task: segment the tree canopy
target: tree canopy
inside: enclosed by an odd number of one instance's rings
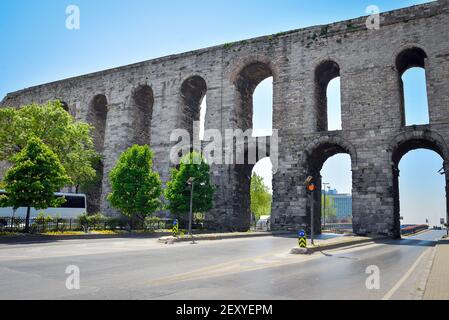
[[[151,215],[157,210],[161,208],[162,185],[159,175],[152,170],[152,162],[153,154],[147,145],[143,146],[134,145],[123,153],[121,155],[116,165],[109,175],[112,191],[108,198],[112,206],[120,211],[125,215],[129,217],[136,217],[139,221],[143,223],[146,217]]]
[[[95,164],[100,158],[99,154],[95,151],[91,132],[93,128],[88,124],[80,122],[76,122],[72,116],[64,109],[59,101],[54,101],[43,105],[33,104],[17,108],[0,108],[0,142],[0,161],[5,161],[12,162],[12,158],[26,146],[31,137],[37,137],[51,149],[58,157],[71,179],[73,185],[77,187],[87,184],[96,178]]]
[[[322,214],[323,218],[326,217],[326,221],[332,222],[336,222],[337,216],[337,210],[335,206],[335,202],[334,200],[331,196],[322,194]]]
[[[70,183],[70,179],[60,162],[58,156],[53,152],[37,137],[32,137],[22,150],[9,160],[14,164],[6,173],[5,178],[7,197],[1,201],[3,206],[10,206],[14,208],[28,207],[25,232],[28,232],[29,224],[30,206],[39,209],[45,209],[49,207],[61,205],[66,199],[57,199],[54,194],[67,184]]]
[[[251,179],[251,187],[250,191],[251,201],[251,211],[255,216],[258,221],[262,215],[271,215],[272,200],[272,196],[270,192],[268,187],[266,186],[262,177],[254,173]]]
[[[165,190],[165,196],[168,201],[167,209],[178,218],[190,211],[190,205],[191,187],[188,183],[189,180],[193,180],[194,187],[193,198],[193,213],[203,213],[209,211],[213,206],[213,198],[215,189],[210,180],[210,167],[206,162],[205,158],[196,152],[192,152],[182,158],[179,167],[171,170],[170,175],[170,179]]]

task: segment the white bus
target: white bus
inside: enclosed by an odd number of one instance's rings
[[[41,211],[48,215],[55,217],[59,214],[61,218],[66,219],[75,218],[87,212],[87,200],[85,194],[56,193],[55,194],[56,197],[64,197],[67,201],[59,207],[52,208],[48,208],[43,210],[38,210],[34,208],[31,208],[30,219],[36,218]],[[0,217],[7,218],[5,217],[26,218],[27,208],[25,207],[18,208],[14,213],[13,207],[1,208],[0,206]],[[0,190],[0,195],[8,195],[4,190]]]

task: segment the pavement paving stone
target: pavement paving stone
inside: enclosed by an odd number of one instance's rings
[[[427,284],[424,296],[424,300],[449,300],[449,240],[440,240],[437,246],[434,260],[429,278]]]

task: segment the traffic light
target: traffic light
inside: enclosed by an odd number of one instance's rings
[[[307,192],[311,193],[315,191],[316,191],[316,185],[314,183],[314,178],[311,176],[309,176],[305,181],[304,183],[306,187],[307,191]]]

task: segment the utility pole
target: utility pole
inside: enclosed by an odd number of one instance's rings
[[[189,221],[189,234],[192,240],[192,244],[195,244],[195,240],[193,236],[192,228],[193,218],[193,205],[194,185],[195,179],[194,177],[190,177],[187,182],[188,185],[191,186],[190,202]],[[199,183],[200,186],[204,186],[205,185],[204,181],[203,183]]]
[[[189,218],[189,234],[192,239],[192,244],[195,244],[195,241],[192,233],[192,229],[193,211],[193,203],[194,185],[194,178],[190,177],[188,181],[188,184],[191,185],[190,205]]]
[[[328,186],[331,184],[329,183],[322,183],[322,191],[324,188],[324,201],[322,202],[324,202],[323,206],[324,204],[323,215],[324,216],[323,223],[324,221],[323,225],[323,228],[325,231],[326,227],[326,186]]]
[[[307,192],[310,198],[310,206],[311,210],[310,215],[311,220],[310,224],[311,228],[311,244],[314,245],[314,204],[315,200],[314,197],[314,193],[317,189],[313,181],[315,179],[311,176],[309,176],[304,183],[306,187]]]
[[[311,245],[314,245],[314,197],[313,190],[310,195],[311,199]]]

